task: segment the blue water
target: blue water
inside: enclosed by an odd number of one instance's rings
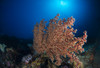
[[[99,2],[100,2],[99,0],[0,0],[0,8],[1,6],[0,13],[1,13],[0,16],[0,34],[3,35],[14,36],[20,38],[33,38],[33,34],[32,31],[34,27],[33,26],[37,23],[35,22],[40,22],[40,20],[44,18],[46,22],[47,21],[48,21],[53,18],[54,18],[55,15],[59,13],[60,14],[60,18],[67,18],[72,16],[76,19],[74,28],[78,29],[78,33],[76,33],[80,36],[84,35],[83,34],[82,32],[85,30],[89,31],[88,32],[88,38],[95,38],[99,35],[100,31],[99,29],[100,29],[99,25],[100,19],[100,15]],[[65,3],[65,5],[60,3],[62,2],[61,1],[64,3]]]

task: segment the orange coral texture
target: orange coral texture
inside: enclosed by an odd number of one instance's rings
[[[82,32],[85,34],[81,37],[75,37],[75,34],[77,30],[74,30],[73,27],[72,27],[75,20],[75,19],[71,17],[66,20],[65,18],[62,20],[58,18],[59,16],[59,14],[57,14],[57,16],[49,21],[49,26],[46,26],[46,22],[43,20],[41,20],[40,24],[37,23],[34,27],[34,46],[33,44],[34,49],[38,52],[37,53],[41,54],[45,52],[52,61],[53,63],[54,59],[54,56],[56,60],[55,64],[58,65],[60,65],[62,61],[61,59],[61,55],[62,56],[66,57],[66,55],[70,58],[70,62],[71,62],[75,61],[77,64],[77,65],[81,63],[75,53],[79,53],[79,51],[81,52],[85,50],[82,47],[87,40],[86,41],[87,37],[87,33],[86,31]]]

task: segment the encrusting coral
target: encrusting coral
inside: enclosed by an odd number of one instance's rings
[[[81,37],[75,37],[75,34],[77,30],[73,30],[75,29],[72,27],[75,20],[75,19],[71,17],[70,19],[69,17],[67,21],[65,18],[62,20],[58,18],[59,14],[58,13],[56,17],[55,15],[55,18],[50,20],[49,22],[49,26],[46,26],[46,22],[43,20],[41,20],[40,24],[37,23],[34,27],[34,39],[33,43],[34,42],[33,46],[37,53],[41,54],[45,52],[52,61],[53,63],[55,57],[56,62],[54,63],[57,65],[61,65],[62,59],[61,61],[61,56],[67,57],[66,56],[66,55],[70,58],[70,62],[74,62],[73,61],[77,63],[76,66],[79,66],[81,64],[81,60],[80,62],[79,59],[76,55],[76,53],[82,52],[85,50],[82,47],[87,40],[86,41],[87,37],[87,33],[86,31],[82,32],[85,34]]]

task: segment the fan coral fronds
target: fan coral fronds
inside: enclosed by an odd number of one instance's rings
[[[46,22],[43,21],[45,20],[41,20],[40,24],[36,24],[34,27],[34,44],[33,46],[37,53],[41,54],[45,52],[52,61],[53,63],[54,59],[54,56],[56,60],[55,64],[58,65],[60,65],[62,61],[61,59],[61,55],[62,56],[66,57],[66,55],[70,58],[70,62],[71,62],[75,61],[77,64],[78,65],[82,63],[80,62],[78,56],[77,58],[76,53],[79,53],[79,51],[81,52],[85,50],[82,47],[87,40],[86,41],[87,37],[87,33],[88,32],[84,31],[84,35],[81,37],[75,37],[75,34],[77,30],[73,30],[75,29],[72,27],[75,20],[75,19],[71,17],[66,20],[65,18],[62,20],[58,18],[59,14],[58,13],[56,17],[55,15],[55,18],[50,20],[49,22],[49,26],[46,26]]]

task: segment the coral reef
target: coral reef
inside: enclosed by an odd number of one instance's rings
[[[45,51],[47,55],[51,60],[53,63],[54,59],[56,60],[55,64],[57,65],[61,65],[62,61],[61,56],[67,57],[66,56],[66,55],[71,59],[69,60],[71,63],[75,62],[76,66],[75,64],[76,68],[78,68],[82,63],[83,62],[79,61],[79,59],[76,54],[84,51],[84,47],[83,49],[82,47],[87,40],[86,41],[87,37],[87,33],[88,32],[84,31],[84,35],[81,37],[75,37],[75,34],[77,30],[76,30],[72,27],[75,20],[75,19],[71,17],[72,18],[68,18],[67,21],[65,18],[62,20],[58,18],[59,14],[58,13],[56,17],[55,15],[55,18],[50,20],[49,22],[49,26],[46,26],[46,22],[43,20],[41,20],[40,24],[37,23],[34,27],[34,39],[33,43],[34,41],[33,47],[36,51],[37,53],[42,54],[43,54]]]

